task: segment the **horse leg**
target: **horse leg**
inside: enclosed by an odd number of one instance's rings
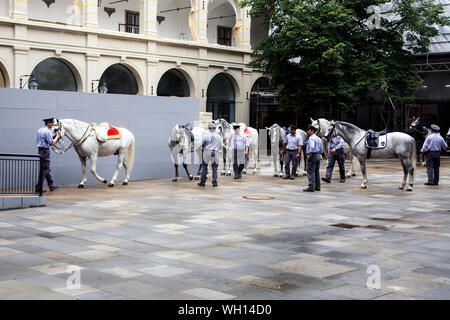
[[[254,164],[253,173],[254,175],[257,174],[257,170],[258,154],[258,148],[255,148],[253,152],[253,158]]]
[[[306,147],[305,145],[302,149],[303,158],[304,162],[304,165],[303,176],[307,176],[307,160]]]
[[[118,156],[118,160],[115,173],[114,174],[109,184],[108,183],[108,187],[114,187],[115,181],[123,165],[123,163],[125,156],[125,152],[123,151],[119,151]]]
[[[171,148],[172,162],[173,160],[175,171],[175,176],[172,180],[172,182],[177,182],[179,177],[178,164],[178,155],[179,151],[178,148]]]
[[[106,184],[107,182],[107,180],[98,175],[96,171],[96,167],[97,155],[91,155],[90,158],[91,163],[91,167],[90,172],[91,170],[92,175],[94,175],[97,180]]]
[[[227,156],[227,149],[223,148],[223,169],[221,173],[221,175],[225,175],[226,173]]]
[[[405,185],[406,185],[408,173],[408,170],[406,165],[406,161],[402,159],[401,162],[402,167],[403,169],[404,175],[403,180],[401,186],[397,189],[401,190],[404,190]]]
[[[79,185],[78,184],[78,188],[84,188],[85,184],[87,180],[86,175],[86,157],[83,157],[79,155],[80,163],[81,161],[82,171],[82,179]]]
[[[197,154],[199,163],[199,167],[197,172],[197,176],[199,176],[195,179],[198,180],[200,175],[201,175],[202,167],[203,152],[202,148],[200,148],[197,150]]]
[[[408,174],[409,178],[409,182],[408,187],[404,190],[408,191],[412,191],[413,186],[414,182],[414,168],[413,164],[410,159],[406,159],[402,161],[402,165],[404,166],[405,177],[404,178],[404,183],[406,183],[406,177]]]
[[[233,162],[232,157],[232,152],[233,152],[231,148],[228,148],[227,151],[227,165],[226,176],[231,176],[231,167]]]
[[[360,164],[362,173],[363,174],[362,183],[360,187],[360,189],[365,189],[367,188],[367,184],[368,180],[367,177],[366,164],[365,159],[359,159]]]

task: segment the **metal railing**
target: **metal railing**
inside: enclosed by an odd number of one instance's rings
[[[135,25],[123,24],[119,23],[119,30],[120,32],[124,32],[136,34],[139,34],[139,26]]]
[[[39,192],[39,196],[42,196],[43,179],[39,179],[42,173],[42,160],[40,154],[24,154],[0,153],[0,194],[35,194],[37,189]]]

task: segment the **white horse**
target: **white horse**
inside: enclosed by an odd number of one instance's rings
[[[386,140],[386,147],[379,149],[372,149],[371,154],[372,158],[385,159],[399,158],[403,167],[404,175],[402,184],[398,189],[404,190],[409,176],[409,184],[405,191],[411,191],[414,183],[416,164],[416,142],[410,135],[400,132],[387,133]],[[360,189],[367,189],[367,181],[366,161],[368,150],[365,142],[367,133],[366,131],[352,124],[341,121],[332,121],[325,132],[325,137],[329,137],[339,135],[348,143],[353,151],[353,155],[357,157],[360,163],[363,177]]]
[[[90,171],[99,182],[107,183],[107,180],[98,175],[96,171],[96,166],[97,158],[113,155],[118,155],[118,160],[116,170],[108,186],[113,187],[118,174],[123,166],[125,170],[125,179],[122,185],[127,185],[134,162],[135,150],[135,139],[133,134],[125,128],[117,128],[121,134],[120,138],[107,140],[104,142],[98,141],[97,126],[95,123],[89,124],[82,121],[70,119],[55,119],[52,131],[55,136],[57,130],[61,130],[61,137],[66,137],[71,141],[72,145],[68,148],[66,148],[63,141],[61,141],[64,153],[73,146],[79,157],[82,168],[82,180],[77,188],[83,188],[87,182],[86,173],[86,159],[90,158],[91,167]]]
[[[281,152],[286,135],[286,130],[275,123],[271,127],[267,128],[270,139],[271,145],[271,153],[273,161],[274,167],[274,172],[273,177],[283,177],[283,156]]]
[[[360,169],[360,167],[359,162],[357,157],[353,156],[352,151],[348,143],[344,142],[344,152],[350,160],[350,166],[347,173],[347,178],[349,178],[353,176],[356,176],[355,171]],[[325,140],[325,133],[327,129],[331,126],[331,122],[326,119],[322,118],[316,119],[318,120],[313,120],[311,117],[311,125],[319,129],[317,130],[316,134],[323,140],[321,141]]]
[[[253,174],[257,174],[258,148],[258,132],[255,128],[248,127],[243,123],[237,123],[240,127],[240,131],[247,135],[249,142],[249,149],[248,158],[246,158],[245,166],[242,172],[244,175],[247,171],[248,164],[253,162]],[[228,123],[225,119],[221,118],[213,121],[217,124],[216,131],[222,138],[226,142],[232,133],[232,124]],[[233,150],[228,147],[224,153],[224,164],[222,174],[223,175],[231,176],[231,171],[233,160]],[[244,131],[247,129],[247,132]]]
[[[190,181],[195,178],[189,173],[187,165],[192,163],[195,164],[199,164],[196,180],[200,174],[202,161],[202,137],[207,131],[200,127],[195,127],[191,128],[190,124],[184,125],[177,124],[172,130],[169,136],[168,144],[170,149],[172,161],[173,161],[175,169],[175,176],[172,180],[173,182],[177,182],[179,178],[178,166],[179,164],[179,156],[181,155],[183,159],[182,162]],[[192,160],[192,155],[195,158]]]

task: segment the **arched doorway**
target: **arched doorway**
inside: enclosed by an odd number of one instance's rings
[[[235,122],[235,91],[233,85],[231,81],[227,75],[223,73],[219,73],[211,80],[208,86],[207,93],[207,112],[213,112],[213,119],[223,118],[230,122]]]
[[[233,36],[233,29],[236,24],[236,10],[234,2],[230,2],[229,0],[218,0],[220,1],[215,1],[209,4],[208,8],[207,35],[209,43],[214,44],[224,45],[231,46],[236,46],[235,40]]]
[[[108,89],[107,93],[124,94],[136,95],[139,90],[138,84],[136,78],[129,68],[122,64],[119,63],[109,66],[103,73],[100,79],[100,84],[105,83]]]
[[[38,84],[37,90],[45,90],[68,91],[77,91],[77,82],[74,74],[67,64],[60,60],[56,58],[49,58],[40,62],[33,70],[31,74],[35,77]]]
[[[6,86],[6,81],[5,77],[1,68],[0,69],[0,88],[5,88]]]
[[[171,69],[164,73],[160,80],[158,84],[157,91],[157,96],[169,96],[186,97],[190,97],[190,90],[189,85],[186,79],[183,74],[179,71],[175,69]]]

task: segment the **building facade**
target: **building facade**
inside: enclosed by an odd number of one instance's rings
[[[200,98],[199,112],[213,112],[213,118],[223,117],[231,121],[248,123],[250,115],[250,97],[252,87],[263,74],[247,67],[252,58],[252,48],[267,34],[258,20],[252,21],[247,8],[240,8],[236,0],[21,0],[0,0],[0,87],[27,89],[32,78],[36,81],[40,90],[56,90],[98,93],[105,84],[108,94],[119,93],[123,94],[192,97]]]

